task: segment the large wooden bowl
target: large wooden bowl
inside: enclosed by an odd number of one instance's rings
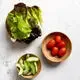
[[[38,72],[35,74],[34,75],[24,76],[24,75],[19,75],[22,76],[23,78],[31,79],[37,76],[40,73],[41,70],[41,62],[40,59],[39,59],[39,62],[38,62]],[[18,59],[17,64],[22,57],[22,59],[25,59],[26,55],[28,55],[28,54],[25,54],[21,56],[20,58]],[[33,54],[29,54],[30,55],[37,57],[36,55]],[[17,70],[19,72],[18,67]],[[38,57],[39,58],[39,57]]]
[[[53,32],[49,34],[44,38],[44,39],[42,43],[42,52],[45,58],[52,62],[61,62],[65,60],[65,59],[69,57],[70,54],[72,49],[72,45],[70,40],[64,33],[58,32]],[[64,40],[66,44],[66,50],[67,48],[66,53],[63,57],[60,58],[58,57],[53,57],[51,54],[51,53],[47,48],[46,46],[49,40],[54,38],[56,35],[60,35],[62,38],[62,40]]]

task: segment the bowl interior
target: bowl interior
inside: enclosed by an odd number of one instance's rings
[[[42,43],[42,50],[43,54],[49,61],[54,62],[59,62],[63,61],[69,56],[71,52],[72,46],[70,39],[64,34],[60,32],[55,32],[51,33],[45,37]],[[66,44],[66,50],[67,48],[66,53],[63,57],[59,58],[55,56],[55,57],[52,56],[50,51],[48,50],[46,46],[49,40],[53,39],[55,36],[56,36],[59,35],[63,38],[61,39],[64,40]]]
[[[23,77],[29,79],[36,77],[39,73],[41,71],[41,62],[40,59],[39,59],[39,61],[38,61],[38,72],[35,74],[33,75],[26,76],[26,75],[21,75]],[[23,60],[25,60],[27,55],[31,55],[31,56],[34,56],[37,57],[36,55],[33,54],[25,54],[19,58],[19,60],[17,61],[17,64],[22,57]],[[19,71],[17,67],[17,70]],[[39,57],[38,58],[39,58]]]

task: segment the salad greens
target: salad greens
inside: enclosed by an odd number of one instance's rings
[[[37,73],[38,71],[38,66],[39,58],[34,56],[27,55],[26,58],[27,59],[23,59],[21,58],[16,65],[19,71],[19,75],[33,75]]]
[[[7,17],[7,21],[6,21],[8,26],[9,27],[7,27],[10,33],[11,37],[12,38],[18,40],[24,40],[28,42],[30,42],[36,38],[41,35],[41,31],[40,26],[42,24],[42,20],[41,11],[39,7],[35,6],[29,7],[24,4],[25,3],[20,3],[16,5],[15,5],[13,10],[9,13]]]

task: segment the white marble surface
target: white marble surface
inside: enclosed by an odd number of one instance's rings
[[[6,29],[5,26],[5,20],[8,12],[12,9],[14,4],[20,1],[17,0],[0,0],[0,80],[25,80],[25,79],[18,77],[17,74],[15,64],[19,57],[24,54],[28,52],[31,52],[39,56],[41,60],[42,64],[42,70],[39,75],[35,78],[32,80],[80,80],[80,49],[79,51],[80,47],[80,0],[19,0],[24,2],[28,5],[36,5],[40,6],[43,12],[43,17],[44,21],[43,25],[42,30],[43,35],[39,38],[34,41],[29,45],[17,43],[16,44],[12,44],[12,43],[9,39],[7,35]],[[47,63],[45,59],[43,57],[41,51],[41,43],[43,39],[48,33],[52,32],[55,31],[59,31],[63,32],[67,35],[68,35],[72,42],[72,52],[69,58],[62,63],[58,64],[59,65],[55,64],[51,65]]]

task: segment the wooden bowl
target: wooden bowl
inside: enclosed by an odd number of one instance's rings
[[[41,70],[41,62],[40,59],[39,59],[39,61],[38,61],[38,72],[35,74],[34,75],[25,76],[25,75],[19,75],[22,76],[23,78],[31,79],[37,76],[40,73]],[[25,59],[26,55],[28,55],[28,54],[25,54],[21,56],[20,58],[18,59],[17,64],[22,57],[22,59]],[[36,55],[33,54],[29,54],[30,55],[37,57]],[[18,67],[17,70],[19,72]],[[38,57],[39,58],[39,57]]]
[[[42,43],[42,52],[45,58],[50,61],[53,62],[61,62],[65,60],[65,59],[69,57],[70,54],[72,49],[72,45],[70,40],[64,33],[58,32],[53,32],[49,34],[44,38],[44,39]],[[60,35],[62,38],[62,40],[64,40],[66,44],[66,50],[67,48],[66,53],[63,57],[59,57],[61,58],[55,56],[55,57],[52,56],[50,50],[48,50],[46,46],[49,40],[53,39],[56,35]]]

